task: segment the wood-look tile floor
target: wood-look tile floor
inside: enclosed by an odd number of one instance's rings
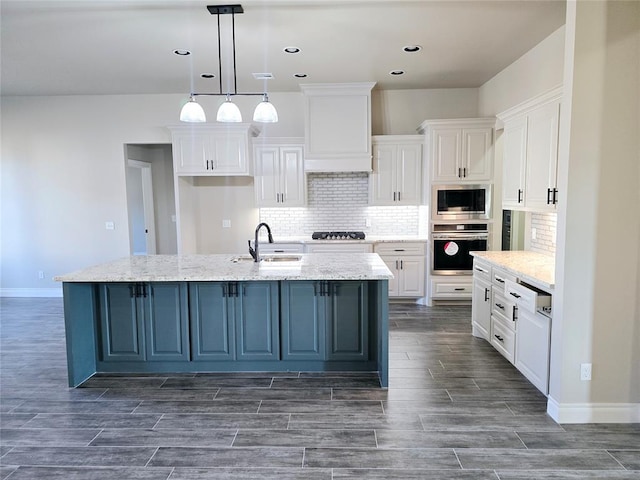
[[[13,480],[32,479],[168,480],[231,479],[291,480],[368,479],[504,480],[541,479],[640,479],[640,425],[556,425],[545,413],[547,400],[486,342],[470,336],[470,307],[428,307],[392,304],[390,319],[390,389],[380,390],[375,375],[299,373],[140,375],[134,376],[100,375],[89,380],[83,388],[69,389],[66,385],[66,363],[62,303],[60,299],[1,299],[0,478]]]

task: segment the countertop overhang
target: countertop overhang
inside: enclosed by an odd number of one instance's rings
[[[482,259],[498,266],[514,274],[521,280],[534,286],[547,290],[553,290],[555,286],[555,257],[531,251],[474,251],[469,253],[475,257]]]
[[[106,282],[158,282],[181,281],[263,281],[290,280],[388,280],[394,276],[377,253],[323,254],[300,254],[301,260],[297,262],[264,262],[257,263],[249,260],[233,261],[242,255],[221,254],[203,255],[155,255],[126,257],[110,262],[93,266],[67,274],[54,277],[54,281],[83,283]]]

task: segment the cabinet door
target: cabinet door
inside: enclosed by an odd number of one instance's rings
[[[528,115],[527,140],[526,183],[526,206],[540,212],[546,210],[555,211],[556,207],[553,201],[553,190],[556,186],[557,159],[558,153],[559,103],[555,102],[536,109]]]
[[[174,134],[173,145],[174,169],[176,173],[189,174],[196,174],[207,173],[208,167],[213,165],[213,156],[211,148],[211,139],[210,135],[199,133],[189,133],[187,134]]]
[[[284,146],[280,148],[280,204],[289,207],[305,206],[305,178],[303,160],[303,148],[300,146]]]
[[[410,145],[398,145],[396,159],[396,188],[398,192],[398,200],[395,204],[408,205],[418,205],[421,199],[422,169],[422,146],[418,144]]]
[[[478,278],[474,275],[473,283],[472,302],[472,331],[473,335],[488,340],[490,339],[491,311],[491,284],[483,279]]]
[[[431,138],[432,142],[431,149],[433,169],[432,172],[432,182],[457,182],[461,180],[461,154],[462,142],[461,135],[462,133],[460,128],[434,128]]]
[[[394,278],[388,280],[388,293],[390,297],[399,297],[399,272],[398,270],[399,264],[396,257],[385,256],[381,256],[381,258],[389,269],[394,274]]]
[[[256,203],[258,207],[268,207],[281,206],[279,201],[280,185],[280,155],[278,146],[260,146],[255,148],[255,171],[254,184],[256,199]]]
[[[186,284],[163,282],[145,285],[146,295],[137,299],[144,304],[145,318],[145,333],[147,356],[147,361],[165,361],[176,360],[189,361],[187,290]]]
[[[400,267],[399,274],[398,296],[403,297],[420,297],[424,296],[425,277],[425,257],[420,257],[404,256],[397,259]]]
[[[549,366],[550,340],[550,320],[542,315],[538,314],[534,314],[523,309],[519,309],[518,314],[518,329],[516,337],[515,360],[516,367],[544,394],[548,394]]]
[[[527,121],[526,117],[520,117],[505,123],[504,131],[503,178],[503,208],[508,209],[521,209],[524,205],[524,198],[527,193],[524,189],[525,164],[526,160],[527,130]]]
[[[238,360],[279,360],[279,310],[278,299],[279,295],[277,282],[244,282],[237,284],[238,295],[235,299],[236,348]]]
[[[304,360],[324,360],[326,355],[325,340],[325,326],[326,306],[325,297],[320,297],[320,282],[312,281],[289,281],[281,283],[282,347],[282,360],[289,360],[295,359]]]
[[[102,361],[145,361],[143,324],[143,314],[135,295],[135,284],[123,283],[106,283],[100,285],[100,293],[99,297],[100,307]]]
[[[247,167],[247,141],[245,135],[234,133],[230,133],[226,135],[211,138],[214,153],[213,158],[213,167],[211,173],[220,175],[233,174],[240,174],[247,175],[250,173]]]
[[[468,181],[489,181],[492,179],[493,167],[493,151],[492,147],[493,139],[493,129],[489,128],[464,128],[462,131],[462,144],[463,152],[462,156],[463,180]]]
[[[227,296],[227,284],[223,282],[206,282],[204,283],[190,283],[189,288],[189,309],[191,329],[191,341],[192,357],[193,361],[210,360],[235,360],[235,346],[234,315],[233,302],[230,302]]]
[[[371,200],[371,205],[394,205],[397,199],[396,177],[397,173],[396,162],[396,156],[397,146],[390,144],[374,145],[374,161],[373,172],[370,176]]]
[[[329,308],[327,322],[328,329],[327,336],[328,349],[327,360],[368,360],[367,290],[365,282],[349,281],[329,282]]]

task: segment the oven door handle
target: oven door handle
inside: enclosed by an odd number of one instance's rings
[[[431,238],[435,240],[488,240],[488,234],[462,234],[456,233],[454,234],[432,234]]]

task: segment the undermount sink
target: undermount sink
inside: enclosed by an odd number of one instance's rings
[[[283,263],[289,262],[289,263],[302,261],[302,256],[298,255],[260,255],[261,263],[266,261],[266,264]],[[249,255],[242,255],[230,258],[233,263],[245,262],[249,261],[252,262],[255,260]]]

